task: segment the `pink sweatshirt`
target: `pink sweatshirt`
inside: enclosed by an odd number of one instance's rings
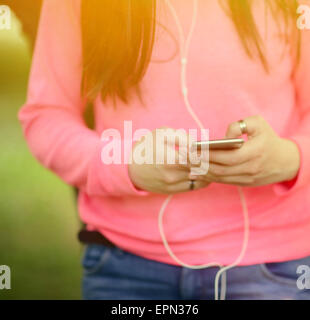
[[[163,126],[188,129],[198,127],[185,108],[180,86],[180,72],[179,53],[175,56],[178,34],[175,22],[163,0],[158,0],[158,28],[152,60],[142,84],[146,107],[142,107],[137,97],[127,106],[120,102],[116,110],[109,101],[103,104],[98,97],[95,104],[95,118],[96,126],[94,131],[87,128],[82,117],[85,104],[80,94],[81,70],[81,32],[79,22],[79,0],[72,1],[72,7],[64,0],[49,0],[44,3],[29,85],[28,99],[19,114],[26,138],[33,154],[46,167],[54,172],[68,184],[78,187],[80,191],[78,203],[81,220],[92,230],[98,230],[118,246],[135,254],[162,262],[175,264],[164,248],[157,225],[158,213],[167,196],[137,190],[131,182],[126,164],[104,164],[101,160],[101,149],[107,142],[100,139],[102,131],[109,128],[117,129],[123,134],[124,121],[132,121],[134,131],[143,128],[152,130]],[[250,224],[250,235],[248,247],[241,265],[288,260],[310,255],[310,35],[309,31],[302,31],[302,55],[299,67],[295,71],[293,59],[279,38],[277,26],[270,15],[265,25],[263,1],[255,1],[255,14],[259,28],[266,42],[267,57],[272,67],[269,76],[263,69],[260,61],[248,58],[231,21],[217,2],[200,0],[198,19],[189,54],[188,69],[189,97],[195,111],[205,127],[210,130],[210,139],[223,138],[229,123],[256,114],[263,116],[280,136],[294,140],[300,148],[301,166],[298,175],[293,181],[252,188],[243,188],[249,212]],[[243,220],[241,203],[236,186],[213,183],[208,188],[176,195],[168,205],[164,218],[164,227],[169,244],[178,258],[189,264],[199,264],[217,261],[225,265],[233,262],[240,253],[243,237]],[[189,0],[171,0],[177,12],[187,36],[192,18],[193,2]],[[167,61],[158,64],[158,59]]]

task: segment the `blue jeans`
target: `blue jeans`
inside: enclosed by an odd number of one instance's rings
[[[219,269],[215,267],[206,269],[194,270],[149,260],[117,248],[111,248],[101,245],[90,244],[86,247],[82,261],[84,273],[82,283],[83,298],[93,300],[202,300],[214,299],[214,278]],[[271,263],[237,267],[227,271],[227,289],[226,299],[237,300],[275,300],[290,299],[297,300],[310,300],[310,289],[299,290],[296,283],[299,276],[296,272],[298,265],[306,265],[310,267],[310,256],[301,259],[278,263]]]

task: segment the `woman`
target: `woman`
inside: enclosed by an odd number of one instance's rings
[[[79,238],[88,244],[83,259],[83,297],[87,299],[214,299],[214,281],[220,267],[236,266],[222,274],[221,296],[230,299],[310,299],[310,292],[296,285],[298,265],[310,265],[310,201],[310,108],[308,100],[308,86],[310,82],[310,37],[306,31],[298,32],[296,25],[297,2],[287,0],[271,1],[134,0],[122,1],[82,0],[62,1],[44,1],[29,86],[28,100],[18,115],[30,148],[39,161],[69,184],[79,188],[78,202],[81,219],[88,227]],[[176,160],[180,152],[176,151],[174,164],[150,162],[128,161],[129,155],[139,154],[142,143],[150,147],[156,136],[156,129],[165,127],[172,137],[176,129],[183,129],[178,142],[190,139],[189,130],[207,128],[211,139],[240,137],[245,132],[248,139],[241,148],[230,150],[209,150],[209,170],[198,174],[194,167],[208,163],[204,157],[196,164]],[[82,118],[89,101],[94,103],[95,129],[88,129]],[[154,147],[154,159],[165,146],[171,151],[175,146],[164,140]],[[116,145],[126,149],[121,161],[105,161],[111,154],[119,160],[120,152]],[[118,139],[108,140],[112,129]],[[141,139],[132,139],[138,129]],[[157,224],[159,212],[162,219],[159,229]],[[212,267],[194,270],[206,264]]]

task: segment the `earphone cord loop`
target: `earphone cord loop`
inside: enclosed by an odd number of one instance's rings
[[[249,236],[249,217],[245,198],[242,188],[238,187],[240,199],[242,205],[244,222],[244,234],[242,248],[240,253],[236,260],[230,265],[224,267],[219,263],[216,262],[203,265],[190,265],[183,262],[174,254],[169,245],[164,232],[163,223],[163,217],[166,209],[173,196],[172,194],[166,198],[159,212],[158,219],[158,225],[160,234],[164,245],[170,257],[183,267],[194,269],[203,269],[211,267],[219,267],[220,269],[215,276],[214,289],[215,300],[219,300],[219,282],[221,279],[221,290],[220,299],[225,301],[226,293],[226,271],[238,265],[242,260],[245,254],[247,248]],[[175,9],[172,5],[169,0],[165,0],[176,22],[179,33],[181,45],[180,53],[181,55],[181,86],[184,99],[185,105],[189,113],[198,126],[199,126],[202,131],[204,127],[191,106],[188,96],[187,81],[186,82],[187,74],[187,59],[192,38],[197,21],[198,9],[198,0],[194,0],[194,5],[193,18],[188,38],[185,41],[185,38],[182,26]]]

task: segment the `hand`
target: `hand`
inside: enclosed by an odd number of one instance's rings
[[[260,116],[253,116],[243,119],[247,125],[248,139],[240,149],[228,150],[210,150],[209,155],[209,170],[207,174],[203,176],[190,177],[195,178],[200,181],[214,182],[242,186],[248,186],[252,187],[292,180],[297,175],[300,165],[300,156],[298,147],[293,141],[280,138],[266,121]],[[238,121],[230,124],[226,133],[226,138],[236,138],[241,136],[241,131]]]
[[[190,191],[190,165],[186,158],[185,164],[178,160],[182,158],[174,143],[169,143],[169,138],[165,141],[159,141],[157,146],[156,139],[156,128],[150,135],[143,137],[140,141],[135,144],[132,152],[133,160],[132,164],[129,164],[129,175],[134,185],[139,189],[145,190],[150,192],[162,194],[172,194]],[[140,164],[137,160],[138,156],[142,154],[144,149],[144,154],[151,151],[151,158],[148,164],[144,163]],[[179,131],[177,144],[180,145],[181,139],[188,147],[190,144],[190,137],[186,134]],[[170,128],[163,127],[161,129],[165,131],[165,135],[173,139],[174,135],[177,131]],[[210,182],[204,181],[195,181],[195,190],[208,186]],[[167,157],[163,156],[169,151],[167,150],[174,151],[170,154],[174,155],[172,161],[167,161]],[[161,164],[156,163],[156,159],[162,157],[165,161]]]

